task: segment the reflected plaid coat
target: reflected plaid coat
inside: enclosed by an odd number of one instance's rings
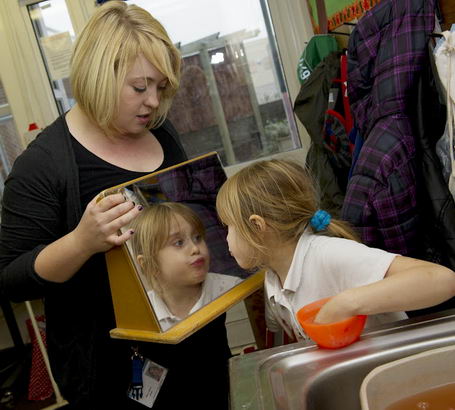
[[[362,17],[351,35],[348,48],[348,93],[354,118],[365,141],[349,182],[341,216],[356,227],[364,243],[403,255],[418,256],[419,250],[418,237],[419,233],[418,178],[415,144],[410,115],[414,109],[414,91],[426,54],[426,46],[434,25],[434,0],[384,0]]]

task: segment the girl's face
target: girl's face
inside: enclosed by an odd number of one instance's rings
[[[167,78],[152,64],[140,54],[130,69],[127,73],[125,80],[120,92],[119,112],[114,123],[122,132],[126,136],[132,137],[141,135],[152,118],[153,113],[159,105],[161,94],[167,84]]]
[[[244,269],[250,269],[256,267],[252,265],[252,257],[255,251],[238,233],[236,229],[233,225],[228,225],[228,231],[227,240],[229,248],[230,253],[236,260],[239,266]]]
[[[208,249],[205,241],[201,235],[181,215],[174,215],[170,230],[169,237],[164,246],[158,253],[158,262],[160,270],[157,276],[162,287],[187,287],[196,285],[201,283],[205,280],[209,267],[210,258]]]

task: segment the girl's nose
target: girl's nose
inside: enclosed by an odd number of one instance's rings
[[[192,246],[191,250],[192,254],[196,254],[200,253],[199,243],[195,241],[192,241]]]

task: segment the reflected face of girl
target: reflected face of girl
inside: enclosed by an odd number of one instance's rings
[[[201,234],[180,215],[174,215],[168,238],[164,246],[158,253],[158,263],[160,268],[157,277],[162,287],[188,287],[200,284],[205,280],[209,267],[210,259],[209,252],[206,243]]]
[[[121,130],[124,135],[132,137],[142,135],[147,125],[151,120],[156,108],[159,106],[161,93],[166,88],[167,82],[167,78],[151,63],[141,55],[139,55],[128,72],[120,92],[119,112],[114,122],[115,126]]]

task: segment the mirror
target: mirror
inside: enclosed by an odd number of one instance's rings
[[[260,272],[252,274],[241,269],[229,252],[226,237],[227,232],[218,219],[215,204],[217,193],[226,177],[217,153],[213,152],[143,177],[108,189],[99,194],[99,199],[110,194],[120,192],[127,198],[144,207],[142,213],[126,229],[134,228],[136,234],[121,247],[112,249],[106,255],[117,328],[111,331],[111,337],[169,343],[177,343],[203,326],[258,289],[262,284],[264,274]]]

